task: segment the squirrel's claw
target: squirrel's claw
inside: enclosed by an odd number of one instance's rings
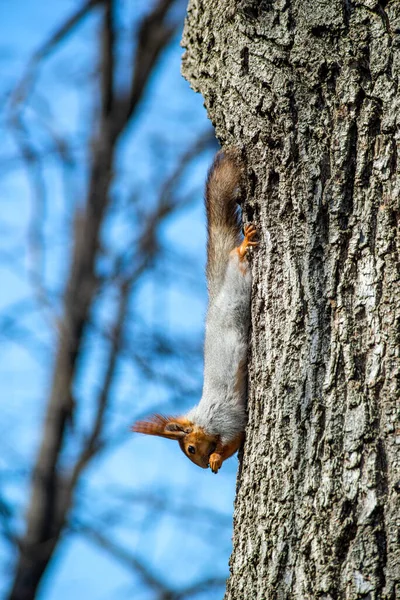
[[[253,244],[257,245],[259,243],[253,241],[252,238],[257,235],[257,231],[254,225],[252,224],[247,224],[244,228],[244,232],[245,240],[246,238],[248,244]]]
[[[249,223],[251,224],[246,224],[244,227],[244,235],[247,236],[256,234],[256,229],[254,225],[254,224]]]
[[[243,260],[247,253],[248,247],[253,246],[251,247],[258,246],[259,242],[253,239],[257,234],[257,230],[253,224],[247,224],[244,228],[244,238],[241,244],[238,249],[238,253],[241,261]]]

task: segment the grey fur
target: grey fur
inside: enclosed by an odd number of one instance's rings
[[[238,252],[230,252],[224,278],[217,294],[210,298],[206,323],[204,380],[203,393],[200,402],[185,416],[192,421],[203,428],[207,433],[220,436],[223,443],[229,442],[244,430],[246,422],[247,366],[248,332],[250,316],[251,281],[251,271],[246,258],[240,262]]]

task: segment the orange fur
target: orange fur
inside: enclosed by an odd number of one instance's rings
[[[240,446],[243,440],[244,434],[241,434],[227,444],[222,444],[220,440],[220,436],[207,434],[202,428],[195,425],[184,417],[169,417],[158,414],[154,414],[146,420],[136,422],[131,428],[132,431],[148,435],[153,435],[175,440],[179,443],[181,449],[188,458],[197,465],[203,468],[210,466],[213,472],[217,473],[223,462],[225,460],[234,454]],[[188,449],[192,447],[192,452]]]
[[[192,430],[193,424],[183,417],[167,417],[159,414],[155,414],[143,421],[137,421],[131,428],[132,431],[149,435],[153,435],[178,440],[182,438]]]
[[[244,238],[240,246],[235,250],[238,252],[240,261],[243,261],[247,254],[248,248],[252,246],[257,246],[259,242],[253,239],[257,234],[256,228],[251,224],[249,224],[244,227]]]
[[[222,442],[217,443],[215,451],[210,455],[209,460],[210,467],[213,472],[217,473],[223,462],[234,454],[240,447],[244,439],[244,433],[241,433],[231,441],[225,444],[220,443]]]
[[[244,191],[244,183],[245,167],[241,158],[241,151],[235,148],[227,148],[216,155],[207,179],[205,200],[208,230],[207,253],[207,276],[210,306],[215,301],[225,283],[227,268],[233,264],[244,275],[251,275],[247,261],[248,248],[259,245],[255,240],[256,230],[254,226],[249,224],[244,227],[244,238],[241,242],[241,219],[237,204]],[[178,441],[180,448],[192,462],[203,468],[210,466],[213,472],[217,473],[223,462],[236,452],[244,440],[244,433],[235,434],[244,427],[245,417],[244,407],[246,392],[247,362],[246,353],[242,351],[240,359],[235,366],[231,377],[235,377],[234,386],[235,393],[242,404],[242,412],[227,413],[231,420],[238,419],[237,427],[231,427],[231,423],[227,423],[228,436],[236,435],[236,437],[224,445],[220,440],[225,437],[222,425],[219,435],[210,435],[201,427],[190,421],[185,417],[170,417],[156,414],[147,419],[134,424],[132,430],[139,433],[158,436]],[[242,282],[249,286],[243,285],[242,295],[236,302],[241,310],[237,314],[242,314],[247,323],[246,311],[250,308],[250,293],[251,276]],[[242,347],[246,339],[241,326],[234,332]],[[213,358],[206,357],[206,361],[216,359],[218,352],[211,344],[213,351]],[[210,403],[205,402],[207,410],[210,412]],[[236,280],[234,276],[230,285],[235,285]],[[219,401],[224,402],[223,392]],[[204,424],[208,423],[207,419],[200,421]],[[192,410],[189,416],[196,415]],[[227,293],[231,291],[228,284]]]

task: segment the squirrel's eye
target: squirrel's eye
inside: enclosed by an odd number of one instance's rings
[[[190,454],[195,454],[195,447],[191,445],[189,445],[187,449]]]

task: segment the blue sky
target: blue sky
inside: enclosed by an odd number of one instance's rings
[[[184,457],[175,443],[128,434],[121,435],[117,444],[92,464],[78,493],[80,512],[91,524],[105,523],[119,544],[141,556],[155,573],[176,586],[185,585],[204,576],[227,576],[237,458],[228,461],[217,476],[197,468]],[[2,422],[0,464],[0,491],[16,509],[16,524],[23,529],[23,510],[28,497],[29,470],[38,447],[56,340],[50,314],[35,304],[29,272],[31,265],[27,236],[33,207],[30,187],[13,139],[7,127],[4,110],[1,122],[3,144],[0,153],[0,273],[1,279],[0,312]],[[49,196],[44,217],[44,233],[48,250],[44,266],[45,280],[56,315],[60,307],[60,294],[68,264],[68,225],[85,188],[87,145],[80,143],[88,132],[93,112],[94,45],[97,16],[90,16],[57,53],[44,63],[26,118],[42,151],[49,140],[37,115],[45,114],[46,122],[67,138],[73,149],[73,162],[65,182],[61,176],[59,166],[50,153],[42,166]],[[205,227],[202,202],[202,186],[213,153],[209,150],[192,166],[178,193],[193,195],[191,204],[165,223],[160,238],[167,255],[155,276],[143,281],[131,308],[132,322],[129,335],[143,336],[156,329],[175,339],[185,339],[201,347],[206,300],[204,271],[205,251]],[[122,206],[133,193],[146,205],[154,202],[156,187],[154,183],[161,164],[167,174],[174,168],[177,158],[209,125],[200,97],[194,94],[180,75],[180,49],[178,36],[163,56],[140,109],[140,118],[135,120],[119,146],[113,192]],[[136,575],[83,536],[68,533],[60,546],[40,590],[39,600],[141,598],[152,599]],[[53,3],[6,1],[2,3],[0,59],[1,95],[15,87],[31,54],[80,3],[64,0]],[[174,362],[159,362],[160,379],[145,380],[128,358],[120,360],[109,424],[110,434],[126,429],[134,418],[157,405],[169,410],[176,392],[163,382],[162,373],[174,370],[189,391],[201,389],[201,355],[190,366],[178,357]],[[93,399],[100,382],[105,350],[94,331],[89,333],[76,384],[81,401],[79,415],[82,424],[91,419]],[[117,210],[108,218],[103,243],[112,250],[124,246],[132,233],[123,213]],[[14,557],[7,544],[0,542],[0,595],[6,595]],[[137,17],[138,2],[121,3],[121,27],[124,31],[121,53],[129,49],[129,24]],[[95,310],[104,323],[113,308],[113,296],[106,294]],[[65,466],[76,451],[73,436],[65,451]],[[196,400],[194,392],[178,400],[185,410]],[[166,506],[157,512],[146,498],[157,496]],[[221,589],[201,598],[221,598]],[[215,511],[221,520],[215,521],[208,512]],[[182,255],[184,263],[179,262],[174,255]]]

